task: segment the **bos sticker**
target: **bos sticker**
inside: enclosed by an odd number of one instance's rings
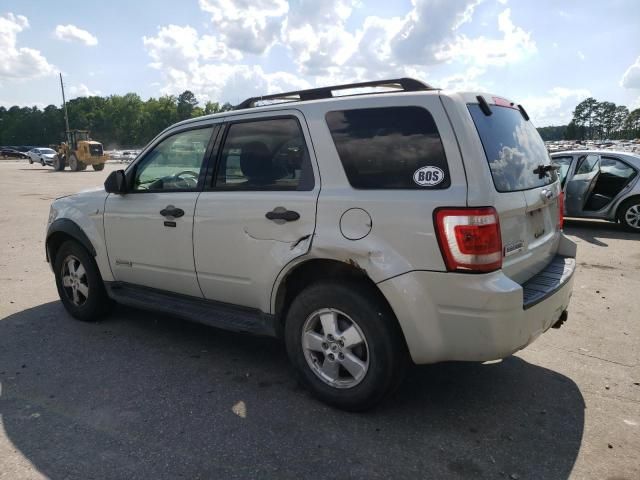
[[[439,184],[445,179],[443,170],[437,167],[433,166],[425,166],[415,171],[413,178],[415,183],[421,186],[434,186]]]

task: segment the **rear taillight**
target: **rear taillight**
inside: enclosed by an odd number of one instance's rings
[[[559,230],[563,230],[564,218],[564,192],[561,191],[557,198],[558,198],[558,218],[557,229]]]
[[[448,271],[479,272],[488,272],[500,269],[502,265],[502,245],[498,215],[494,208],[490,207],[483,208],[445,208],[437,210],[435,214],[436,231],[439,244]]]

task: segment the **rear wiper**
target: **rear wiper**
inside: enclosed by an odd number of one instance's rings
[[[554,171],[560,169],[560,166],[552,164],[539,164],[533,171],[533,173],[538,175],[540,179],[544,178],[547,173],[551,171]]]

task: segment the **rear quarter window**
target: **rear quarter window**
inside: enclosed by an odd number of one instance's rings
[[[444,189],[450,186],[449,171],[441,139],[433,117],[427,110],[421,107],[407,106],[334,111],[326,113],[326,121],[349,182],[356,189]]]

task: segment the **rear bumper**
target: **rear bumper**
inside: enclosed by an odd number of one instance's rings
[[[503,358],[525,347],[553,325],[568,307],[573,287],[573,274],[575,270],[575,244],[562,235],[559,254],[544,270],[523,285],[516,283],[500,271],[484,274],[465,274],[442,272],[414,271],[382,282],[378,285],[397,316],[414,362],[420,364],[448,361],[483,361]]]

